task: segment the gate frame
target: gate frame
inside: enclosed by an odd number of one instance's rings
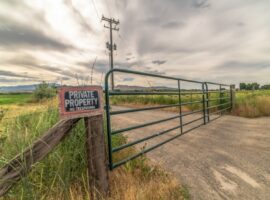
[[[109,169],[112,170],[117,167],[160,146],[184,134],[210,122],[222,116],[222,112],[232,108],[233,103],[232,90],[232,85],[223,84],[210,82],[204,82],[185,79],[142,72],[130,70],[115,68],[109,71],[108,71],[105,77],[105,105],[104,107],[106,111],[107,139],[108,137],[108,151]],[[178,87],[176,92],[117,92],[114,90],[109,91],[109,76],[115,72],[117,72],[145,76],[177,81]],[[179,113],[177,116],[165,119],[143,124],[113,131],[112,132],[111,125],[111,115],[123,114],[126,113],[157,109],[164,108],[168,108],[171,107],[179,107]],[[115,95],[178,95],[178,104],[155,106],[143,108],[134,109],[130,109],[122,111],[110,111],[110,97]],[[112,135],[151,125],[160,123],[171,120],[179,117],[179,126],[166,130],[133,142],[131,142],[115,148],[112,147]],[[156,145],[150,147],[134,155],[121,160],[116,163],[113,162],[113,152],[115,152],[134,145],[152,138],[166,133],[180,128],[180,133]],[[230,106],[222,110],[217,110],[219,111],[214,113],[220,112],[220,116],[210,120],[210,114],[210,109],[215,108],[215,107],[219,108],[222,104],[217,105],[209,107],[210,100],[209,94],[216,91],[210,91],[208,85],[219,85],[219,92],[221,95],[221,90],[222,86],[229,87],[229,91],[230,97],[226,97],[229,101]],[[188,94],[194,93],[202,95],[202,101],[195,101],[182,103],[181,95],[186,94],[181,91],[181,82],[189,82],[197,84],[201,84],[202,92],[188,92]],[[198,103],[203,103],[203,109],[197,110],[183,114],[182,111],[182,105],[196,104]],[[203,117],[193,120],[187,123],[183,124],[182,117],[185,116],[196,113],[203,112]],[[183,127],[201,119],[203,119],[203,123],[188,130],[183,133]],[[219,98],[213,99],[215,100],[219,99],[219,103],[221,100],[220,95]]]

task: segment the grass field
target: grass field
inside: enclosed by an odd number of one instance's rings
[[[113,105],[134,106],[136,107],[145,106],[166,105],[179,104],[179,96],[177,95],[123,95],[119,96],[114,96],[111,98],[111,102]],[[202,94],[184,94],[182,95],[181,96],[181,102],[184,103],[197,101],[197,103],[190,104],[182,106],[182,111],[192,111],[202,109],[203,106],[202,102],[203,98]],[[220,101],[221,100],[216,100],[209,102],[209,106],[213,106],[224,103],[228,102],[229,99],[223,99]],[[220,94],[218,93],[212,93],[210,94],[209,95],[209,99],[216,99],[218,98]],[[177,107],[172,107],[174,108],[164,109],[167,110],[172,111],[179,112],[179,108]],[[228,97],[230,95],[226,92],[227,93],[221,94],[221,98]]]
[[[83,122],[80,122],[74,129],[68,138],[55,149],[46,159],[36,164],[32,172],[13,188],[4,199],[86,199],[87,193],[87,177],[85,148],[84,144],[85,140],[85,131]],[[1,112],[0,121],[0,167],[17,154],[32,143],[35,139],[59,120],[57,106],[58,103],[56,99],[40,103],[30,103],[32,98],[31,94],[0,94],[0,108]],[[111,175],[110,183],[112,190],[110,199],[189,199],[188,190],[184,187],[179,186],[179,184],[174,178],[158,167],[152,165],[144,156],[128,163],[125,166],[115,170]],[[265,91],[261,90],[252,92],[242,91],[237,91],[235,108],[231,113],[240,116],[249,117],[270,116],[270,91]],[[174,104],[178,103],[178,96],[170,96],[166,95],[160,96],[153,95],[151,96],[116,96],[111,99],[112,104],[136,106]],[[203,96],[196,94],[191,95],[183,95],[182,102],[195,101],[200,101]],[[187,111],[200,109],[203,104],[199,103],[192,106],[188,105],[183,108]],[[121,136],[113,139],[114,145],[119,145],[125,143],[125,138]],[[116,155],[126,157],[126,154],[136,150],[132,149]],[[213,105],[219,103],[213,100]],[[209,97],[216,98],[216,94]],[[178,111],[177,107],[174,111]]]
[[[83,121],[80,121],[77,126],[73,129],[69,137],[41,162],[37,163],[29,175],[21,180],[3,199],[5,200],[18,199],[87,199],[88,188],[85,148],[85,131]],[[1,131],[0,134],[0,167],[31,144],[35,139],[59,120],[57,105],[58,103],[56,99],[37,104],[27,104],[23,98],[15,98],[23,101],[16,100],[16,104],[5,105],[6,111],[0,122]],[[189,199],[189,194],[186,187],[181,187],[175,179],[159,167],[153,165],[144,157],[140,158],[132,161],[120,168],[113,171],[110,176],[111,196],[109,199],[132,199],[137,200],[146,199]],[[119,145],[125,142],[125,138],[122,135],[113,139],[113,145]],[[124,151],[125,156],[130,152]],[[118,154],[119,158],[124,155]],[[136,151],[132,149],[128,151]]]
[[[233,115],[252,118],[253,117],[270,116],[270,90],[259,90],[255,91],[236,91],[235,107],[231,113]],[[169,105],[178,103],[178,96],[168,95],[137,95],[133,96],[129,95],[124,95],[122,96],[113,96],[111,99],[112,104],[117,105],[124,105],[137,107],[159,105]],[[196,94],[192,95],[182,95],[182,102],[184,103],[194,101],[202,101],[202,95]],[[202,103],[195,103],[197,104],[187,105],[183,106],[183,111],[191,111],[199,109],[202,109]],[[209,102],[209,106],[213,106],[225,103],[229,100],[223,100],[220,102],[218,100]],[[209,99],[214,99],[219,97],[219,93],[212,93],[209,97]],[[179,112],[179,108],[176,107],[171,109],[165,109],[167,110]],[[229,93],[226,93],[221,96],[224,97],[229,97]]]
[[[2,105],[19,104],[23,104],[28,102],[32,100],[32,94],[30,93],[22,93],[6,94],[0,93],[0,106]]]

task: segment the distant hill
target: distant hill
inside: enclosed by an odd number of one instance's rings
[[[11,93],[20,92],[18,93],[23,92],[33,92],[39,84],[34,84],[30,85],[24,85],[10,86],[6,86],[0,87],[0,93],[9,93],[9,92]],[[60,86],[59,84],[51,83],[48,84],[51,85],[58,87]]]
[[[34,91],[37,85],[38,84],[33,84],[31,85],[24,85],[12,86],[8,86],[0,87],[0,93],[13,92],[30,92]]]
[[[0,87],[0,93],[17,92],[33,92],[38,84],[33,84],[31,85],[24,85],[12,86],[8,86]],[[172,88],[164,86],[160,86],[146,87],[142,86],[126,85],[118,85],[114,88],[117,90],[139,90],[137,91],[146,90],[174,90],[177,88]],[[57,83],[56,86],[59,86]]]
[[[118,85],[114,88],[117,90],[174,90],[177,88],[172,88],[164,86],[154,86],[150,87],[138,86],[122,85]]]

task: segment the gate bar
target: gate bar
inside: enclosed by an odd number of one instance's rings
[[[122,160],[113,164],[112,163],[112,168],[115,168],[127,162],[144,154],[162,145],[173,140],[178,137],[191,131],[195,129],[200,127],[200,126],[204,125],[203,123],[190,129],[186,131],[181,134],[178,134],[173,137],[166,140],[156,145],[150,147],[143,150],[139,153],[136,154],[132,156]]]
[[[164,131],[160,132],[157,133],[141,139],[125,144],[112,149],[113,152],[116,152],[123,149],[134,145],[142,142],[153,138],[164,134],[170,132],[179,128],[181,128],[192,123],[200,120],[204,118],[202,117],[196,119],[183,124],[184,125],[180,125]]]

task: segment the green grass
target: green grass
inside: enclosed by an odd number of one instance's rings
[[[4,200],[17,199],[86,199],[87,193],[87,176],[85,146],[85,130],[83,121],[80,121],[67,138],[50,154],[43,160],[35,165],[30,174],[24,178],[3,198]],[[144,156],[127,164],[112,174],[111,184],[114,192],[112,198],[119,199],[124,195],[135,196],[146,187],[149,187],[149,191],[142,199],[154,199],[155,195],[164,189],[165,193],[160,193],[158,199],[189,199],[189,194],[186,186],[172,185],[170,181],[172,178],[148,164]],[[54,106],[47,106],[47,109],[40,112],[35,112],[18,116],[13,119],[0,121],[2,129],[0,135],[0,167],[31,144],[35,139],[55,124],[59,120],[58,113],[58,109]],[[270,116],[270,91],[260,91],[251,92],[241,91],[236,92],[236,107],[232,114],[248,117]],[[111,99],[113,104],[136,104],[149,105],[172,104],[178,103],[178,96],[171,96],[165,95],[161,96],[154,95],[150,96],[116,96]],[[31,94],[1,94],[0,102],[5,102],[6,105],[11,104],[19,104],[27,102],[31,98]],[[186,95],[182,97],[182,102],[202,100],[200,95]],[[126,142],[125,137],[119,136],[113,138],[113,146],[118,146]],[[115,159],[127,156],[129,152],[128,151],[123,154],[116,155]],[[196,107],[189,107],[189,109],[199,109]],[[218,96],[214,95],[209,98],[215,98]]]
[[[87,167],[85,144],[85,128],[82,119],[71,132],[67,138],[61,143],[44,159],[40,162],[36,163],[30,173],[15,185],[5,196],[2,200],[23,199],[87,199],[88,188]],[[157,187],[161,187],[158,199],[182,199],[182,193],[175,193],[182,190],[179,184],[172,183],[172,179],[166,175],[157,172],[145,162],[145,158],[130,161],[126,166],[116,170],[112,175],[110,184],[113,191],[111,199],[122,199],[122,196],[133,196],[135,198],[139,192],[143,191],[149,184],[149,189],[141,199],[153,199],[156,195],[154,191]],[[0,168],[16,155],[32,144],[33,141],[56,123],[59,119],[58,109],[54,106],[48,104],[47,109],[42,112],[34,112],[18,116],[10,120],[1,121],[2,131],[0,134]],[[120,135],[112,139],[113,146],[118,146],[126,142],[125,138]],[[125,153],[116,155],[115,159],[127,156],[129,152],[123,152]],[[121,186],[117,185],[121,182]],[[178,194],[177,198],[174,194]]]
[[[65,199],[65,196],[69,197],[69,189],[75,182],[83,185],[87,184],[86,177],[86,169],[85,140],[85,130],[83,121],[81,120],[71,132],[69,137],[63,142],[46,158],[41,162],[36,164],[31,173],[16,185],[8,194],[5,199],[26,199],[41,199],[50,196],[62,194],[61,196]],[[54,107],[50,107],[43,112],[34,113],[18,116],[14,120],[6,122],[4,125],[4,133],[0,135],[0,152],[1,156],[0,163],[0,167],[1,167],[18,153],[23,151],[26,147],[30,146],[35,139],[51,127],[59,120],[58,113],[58,109]],[[113,141],[113,145],[120,145],[124,140],[118,137]]]
[[[250,95],[261,96],[270,96],[270,90],[257,90],[253,91],[249,90],[238,90],[240,91],[236,91],[236,97],[239,98],[245,98],[245,97]]]
[[[0,93],[0,105],[4,105],[17,104],[23,104],[28,102],[31,101],[31,100],[33,96],[31,93],[22,93],[6,94]]]

